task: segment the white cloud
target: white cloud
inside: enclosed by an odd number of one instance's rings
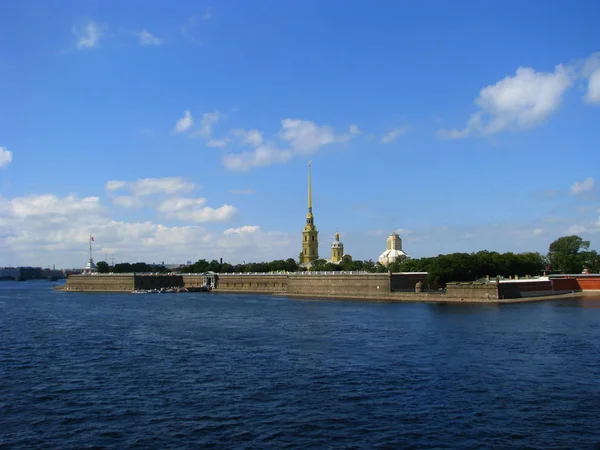
[[[587,231],[586,227],[579,225],[571,225],[568,230],[567,232],[571,235],[583,233]]]
[[[199,223],[208,222],[219,222],[228,221],[235,217],[237,213],[237,209],[230,205],[223,205],[217,208],[206,207],[183,210],[167,214],[168,217]]]
[[[166,200],[158,205],[157,210],[165,213],[174,213],[196,208],[203,206],[206,202],[206,198],[185,198],[177,197]]]
[[[140,207],[144,204],[139,198],[132,196],[119,196],[112,199],[113,204],[123,207],[128,208],[133,208]]]
[[[103,36],[102,27],[93,21],[89,21],[84,24],[80,26],[72,26],[72,32],[76,39],[76,47],[79,49],[88,49],[97,47],[102,36]]]
[[[112,180],[107,182],[105,186],[105,190],[110,191],[118,190],[124,188],[126,185],[126,181]]]
[[[162,178],[151,178],[141,179],[127,184],[134,196],[144,196],[156,194],[174,194],[182,192],[188,192],[194,190],[197,186],[193,183],[186,180],[180,177],[166,177]]]
[[[281,122],[281,130],[279,134],[281,139],[288,142],[290,147],[297,153],[311,153],[319,149],[323,146],[334,143],[347,142],[351,136],[347,135],[336,135],[331,127],[325,125],[320,126],[311,121],[294,119],[283,119]]]
[[[380,143],[385,144],[390,143],[397,139],[400,136],[404,134],[408,130],[408,126],[404,126],[402,127],[398,127],[387,133],[381,137]]]
[[[241,227],[235,228],[231,228],[227,229],[224,231],[224,235],[232,235],[230,234],[245,235],[255,233],[259,231],[260,230],[260,226],[254,225],[246,225]]]
[[[534,236],[538,236],[542,234],[544,231],[543,229],[539,228],[535,229],[533,231]]]
[[[582,62],[581,75],[585,78],[587,78],[587,88],[584,100],[589,103],[600,103],[600,52],[596,52]]]
[[[100,212],[100,205],[98,197],[87,197],[80,199],[73,194],[63,198],[50,194],[36,196],[34,195],[16,198],[11,201],[11,209],[14,217],[21,218],[31,218],[45,216],[58,215],[67,216],[73,214],[87,214]]]
[[[361,132],[361,131],[358,126],[359,125],[353,124],[351,126],[350,124],[349,130],[350,134],[356,135],[354,134],[360,134]]]
[[[12,162],[13,158],[13,153],[6,148],[4,147],[0,147],[0,168],[6,167],[6,166]]]
[[[177,121],[174,128],[174,132],[178,133],[182,133],[188,130],[193,126],[194,122],[190,111],[186,110],[184,113],[184,116]]]
[[[140,197],[155,195],[172,195],[184,192],[189,192],[197,188],[197,185],[180,177],[166,177],[162,178],[149,178],[141,179],[131,182],[119,180],[112,180],[107,182],[105,186],[106,191],[111,192],[119,190],[126,190],[131,194],[128,196],[122,196],[114,198],[112,202],[122,206],[140,206],[141,202]]]
[[[281,128],[277,136],[287,145],[282,149],[274,143],[264,141],[262,133],[257,130],[234,129],[231,133],[241,139],[241,143],[255,147],[252,151],[225,155],[222,162],[228,169],[236,171],[247,171],[253,168],[288,162],[294,156],[314,153],[324,146],[336,143],[346,142],[351,139],[351,134],[336,135],[331,127],[318,125],[311,121],[292,119],[283,119],[281,123]]]
[[[590,75],[588,83],[588,89],[585,98],[587,102],[592,103],[600,103],[600,69],[598,69]]]
[[[563,95],[573,82],[573,77],[570,70],[559,64],[552,73],[538,72],[531,68],[522,67],[518,68],[514,76],[508,76],[494,84],[483,88],[475,101],[478,111],[471,116],[465,129],[439,130],[438,135],[443,138],[452,139],[463,138],[475,135],[486,136],[494,134],[507,129],[517,130],[530,128],[540,124],[559,108],[562,101]]]
[[[230,139],[226,137],[222,139],[212,139],[208,140],[206,144],[208,147],[221,148],[227,146],[230,141]]]
[[[274,164],[284,163],[288,161],[292,158],[292,152],[289,150],[282,150],[270,145],[261,145],[252,151],[244,152],[240,154],[228,154],[223,157],[223,162],[226,168],[236,171],[247,171],[253,168],[258,167],[266,166]]]
[[[194,137],[198,136],[207,139],[211,137],[212,133],[212,129],[214,125],[219,121],[220,117],[219,111],[215,111],[211,113],[204,113],[200,121],[200,125],[199,129],[194,132],[190,135]]]
[[[263,137],[262,133],[258,130],[254,129],[250,130],[236,129],[231,131],[232,135],[239,137],[242,144],[251,146],[256,147],[260,146],[263,142]]]
[[[254,194],[254,190],[250,189],[231,189],[230,192],[231,194],[236,195],[250,195]]]
[[[237,212],[236,208],[230,205],[224,205],[217,208],[213,208],[205,206],[206,202],[206,198],[188,198],[176,197],[165,200],[158,205],[157,210],[167,216],[165,217],[191,221],[199,223],[204,222],[214,222],[227,221],[233,218]]]
[[[571,195],[577,195],[586,192],[590,191],[594,188],[595,182],[594,178],[592,177],[587,177],[586,179],[581,182],[575,182],[571,187]]]
[[[140,45],[152,45],[157,46],[162,44],[162,40],[158,38],[148,31],[147,30],[143,30],[137,33],[139,40]]]
[[[203,15],[203,20],[210,20],[212,17],[212,8],[210,7],[208,7]]]
[[[82,267],[87,260],[88,242],[90,234],[96,238],[93,244],[95,261],[104,260],[106,253],[117,262],[124,261],[134,261],[180,263],[201,258],[212,259],[222,257],[229,262],[279,259],[296,253],[288,234],[257,229],[252,233],[252,227],[240,227],[237,233],[224,233],[224,229],[212,231],[197,225],[175,226],[147,221],[126,222],[111,219],[97,197],[82,198],[75,195],[60,197],[50,194],[9,199],[0,197],[0,227],[2,231],[2,250],[0,254],[0,265],[36,265],[64,267]],[[234,214],[236,209],[227,204],[219,208],[203,208],[203,201],[198,199],[174,199],[172,209],[177,213],[188,213],[189,219],[197,222],[220,221],[229,220]],[[242,239],[240,233],[247,237]]]

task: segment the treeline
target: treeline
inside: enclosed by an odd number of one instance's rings
[[[482,251],[477,253],[457,253],[417,259],[408,259],[392,263],[388,268],[371,260],[364,261],[358,260],[342,262],[338,265],[329,263],[322,259],[313,261],[310,271],[364,271],[374,273],[384,273],[390,270],[394,272],[428,272],[429,281],[433,284],[442,286],[451,281],[472,281],[487,275],[507,277],[516,275],[522,277],[527,275],[536,276],[542,274],[545,268],[545,259],[540,253],[523,253],[519,254]],[[201,273],[211,271],[219,273],[225,273],[276,272],[280,271],[293,272],[306,269],[300,267],[296,261],[291,258],[266,262],[233,265],[228,263],[221,263],[215,260],[209,261],[202,259],[191,265],[178,268],[177,272],[190,273]]]
[[[457,253],[414,259],[406,259],[392,263],[388,268],[375,261],[345,260],[338,264],[329,263],[322,258],[312,262],[311,271],[342,271],[391,272],[428,272],[428,281],[433,285],[443,286],[449,282],[472,281],[486,277],[537,276],[547,273],[581,273],[584,269],[597,274],[600,270],[600,258],[596,251],[589,250],[590,242],[584,241],[578,236],[565,236],[551,243],[547,255],[530,252],[516,254],[511,252],[505,253],[482,251],[475,253]],[[238,264],[232,264],[215,260],[208,261],[202,258],[193,264],[172,269],[167,269],[163,266],[143,263],[123,263],[110,266],[104,261],[97,263],[98,271],[102,273],[161,272],[202,273],[211,271],[218,273],[294,272],[307,269],[299,266],[296,260],[289,258],[284,260]]]
[[[546,258],[538,253],[525,253],[515,254],[510,252],[504,253],[481,251],[476,253],[456,253],[416,259],[408,259],[391,264],[389,269],[395,272],[428,272],[428,280],[431,284],[443,286],[449,282],[458,282],[473,281],[487,276],[494,277],[498,276],[503,277],[515,276],[523,277],[527,275],[534,276],[542,275],[546,267]]]
[[[141,262],[133,263],[119,263],[111,266],[105,261],[99,261],[96,265],[99,273],[131,273],[135,272],[140,273],[156,272],[163,273],[169,272],[170,270],[161,265],[149,264]]]

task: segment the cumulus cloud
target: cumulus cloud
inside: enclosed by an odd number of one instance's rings
[[[199,129],[193,132],[190,136],[197,137],[201,137],[207,139],[209,139],[212,135],[213,126],[219,121],[220,117],[219,111],[215,111],[211,113],[203,113],[202,117],[199,124]]]
[[[126,181],[112,180],[106,183],[105,188],[106,191],[113,191],[121,189],[125,187],[126,185]]]
[[[571,195],[577,195],[586,192],[590,191],[594,188],[595,182],[594,178],[592,177],[587,177],[586,179],[580,182],[575,182],[571,187]]]
[[[336,135],[331,127],[324,125],[320,126],[311,121],[294,119],[285,119],[281,121],[281,130],[279,135],[282,140],[286,141],[293,150],[299,153],[311,153],[326,145],[338,142],[346,142],[350,139],[348,135]]]
[[[172,198],[163,202],[158,205],[158,211],[166,213],[175,213],[203,206],[206,202],[206,198],[183,198],[179,197],[177,198]]]
[[[573,75],[569,69],[562,65],[558,65],[553,72],[537,72],[532,68],[524,67],[518,68],[514,76],[508,76],[494,84],[483,88],[474,102],[478,109],[469,119],[467,125],[464,129],[439,130],[438,135],[443,138],[454,139],[463,138],[471,136],[488,136],[508,129],[515,130],[531,128],[543,122],[560,107],[565,91],[573,84]]]
[[[211,139],[207,141],[206,145],[209,147],[217,148],[221,148],[226,147],[230,140],[230,139],[226,137],[222,139]]]
[[[242,144],[254,147],[253,150],[247,150],[240,153],[233,153],[223,156],[223,163],[228,169],[236,171],[247,171],[253,168],[283,163],[287,162],[295,156],[303,156],[313,153],[330,144],[347,142],[351,138],[351,134],[336,134],[331,127],[324,125],[319,125],[311,121],[294,119],[283,119],[281,123],[281,128],[277,136],[283,143],[282,147],[273,142],[265,141],[261,132],[257,130],[244,130],[240,129],[232,130],[232,134],[240,138]]]
[[[187,131],[193,126],[194,122],[190,111],[186,110],[183,117],[179,119],[176,123],[173,131],[176,133],[182,133]]]
[[[0,168],[6,167],[7,165],[11,163],[13,159],[13,155],[11,151],[4,147],[0,147]]]
[[[100,211],[99,197],[87,197],[80,199],[74,195],[70,195],[64,198],[60,198],[52,194],[46,194],[37,196],[33,195],[15,198],[11,202],[11,209],[14,216],[20,218],[29,218],[56,215],[68,216],[74,214],[83,214],[96,213]]]
[[[94,255],[96,261],[104,259],[106,253],[117,262],[124,261],[134,261],[180,263],[201,258],[211,259],[221,257],[233,263],[260,258],[266,260],[284,257],[292,252],[292,244],[287,234],[260,230],[251,231],[252,227],[240,227],[237,233],[218,230],[211,231],[197,224],[181,226],[175,226],[147,221],[128,222],[111,219],[109,210],[102,206],[98,197],[80,197],[73,195],[62,197],[50,194],[7,199],[0,197],[0,228],[2,232],[2,251],[0,255],[0,265],[39,265],[72,268],[82,267],[87,260],[89,236],[95,236]],[[232,207],[227,205],[217,208],[205,208],[201,199],[174,199],[171,209],[176,213],[188,213],[195,222],[221,221],[232,215]],[[240,233],[248,237],[241,240]]]
[[[152,45],[157,46],[162,44],[162,40],[158,38],[148,31],[146,30],[142,30],[137,33],[139,40],[140,45],[146,46],[147,45]]]
[[[585,226],[579,225],[571,225],[568,229],[567,233],[571,235],[575,235],[586,232],[587,230]]]
[[[600,52],[596,52],[581,62],[581,76],[585,79],[587,79],[587,87],[584,100],[589,103],[600,103]]]
[[[399,137],[404,134],[408,131],[408,126],[402,126],[404,127],[399,127],[392,130],[381,137],[380,142],[380,143],[385,144],[390,143],[394,141]]]
[[[135,208],[140,207],[144,204],[138,197],[130,196],[118,196],[112,199],[113,204],[123,207],[128,208]]]
[[[174,194],[182,192],[188,192],[198,188],[195,184],[180,177],[164,177],[162,178],[150,178],[140,179],[136,181],[126,183],[127,188],[136,196],[146,196],[156,194]]]
[[[247,171],[253,168],[288,162],[292,157],[292,151],[288,150],[282,150],[270,145],[261,145],[252,151],[248,151],[237,154],[228,154],[223,157],[223,163],[227,169],[238,171]]]
[[[103,35],[103,27],[92,21],[88,21],[82,25],[76,25],[72,27],[72,32],[76,40],[76,47],[79,49],[89,49],[97,47]]]
[[[228,221],[234,218],[237,213],[237,209],[230,205],[223,205],[215,209],[211,207],[193,208],[172,212],[167,214],[167,217],[179,219],[179,220],[190,221],[198,223],[209,222],[219,222]]]
[[[239,137],[242,144],[247,145],[254,147],[260,146],[263,142],[263,135],[259,130],[255,129],[248,130],[240,129],[234,129],[231,133],[235,136]]]
[[[255,233],[260,230],[260,226],[254,225],[244,225],[244,226],[236,228],[231,228],[227,229],[224,231],[224,235],[229,235],[234,234],[243,235]]]
[[[587,102],[592,103],[600,103],[600,69],[598,69],[590,75],[588,83],[588,89],[585,98]]]
[[[198,187],[193,183],[180,177],[165,177],[163,178],[150,178],[140,179],[131,182],[119,180],[112,180],[107,182],[104,189],[110,194],[116,191],[127,191],[128,195],[121,195],[112,198],[112,202],[118,206],[130,208],[143,206],[143,198],[151,196],[168,196],[192,191]]]

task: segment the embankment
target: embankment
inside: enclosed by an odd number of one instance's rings
[[[380,301],[472,302],[501,302],[531,301],[569,295],[586,290],[590,287],[600,290],[600,275],[564,276],[541,280],[513,280],[506,282],[449,283],[445,290],[428,290],[423,288],[427,273],[371,273],[349,272],[297,272],[299,273],[209,274],[91,274],[70,276],[62,290],[94,292],[130,292],[136,289],[156,289],[174,287],[197,287],[209,284],[216,288],[214,292],[221,292],[283,295],[291,297],[345,299]]]

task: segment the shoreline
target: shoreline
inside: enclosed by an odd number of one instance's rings
[[[205,294],[231,294],[254,295],[263,295],[279,297],[286,297],[290,299],[335,300],[346,300],[367,302],[388,303],[410,302],[415,303],[462,304],[468,303],[473,304],[501,304],[524,303],[581,298],[586,297],[600,296],[600,290],[591,290],[575,292],[566,292],[544,295],[533,295],[525,297],[500,299],[494,298],[448,297],[444,294],[430,293],[426,292],[419,294],[413,293],[408,294],[400,292],[374,296],[365,295],[331,294],[317,294],[291,293],[283,291],[226,289],[215,289],[209,292],[201,292]],[[55,291],[64,292],[70,292],[120,294],[131,294],[130,290],[116,289],[86,289],[70,288],[65,285],[52,287]]]

